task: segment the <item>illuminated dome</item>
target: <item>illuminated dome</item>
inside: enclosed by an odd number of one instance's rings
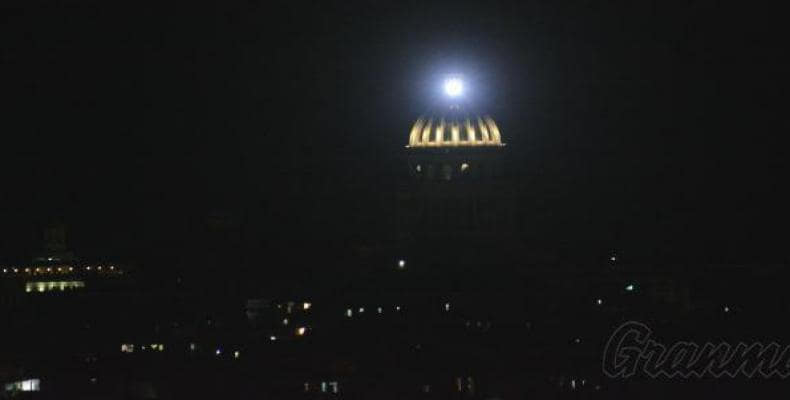
[[[489,116],[463,113],[459,108],[455,107],[443,115],[422,116],[414,124],[410,132],[408,147],[467,147],[490,146],[504,146],[499,130],[494,120]]]

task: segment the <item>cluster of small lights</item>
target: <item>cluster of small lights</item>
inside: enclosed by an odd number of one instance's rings
[[[353,317],[355,312],[354,308],[346,308],[344,315],[349,318]],[[376,309],[376,314],[384,314],[384,308],[379,305]],[[366,311],[365,307],[360,307],[356,310],[358,314],[362,314]],[[446,302],[444,306],[446,311],[449,311],[450,304]],[[398,305],[393,307],[395,311],[401,311],[401,306]]]
[[[239,359],[241,356],[241,351],[239,350],[235,350],[231,353],[233,359]],[[214,352],[215,356],[219,357],[223,357],[222,356],[224,352],[223,352],[222,348],[216,348]]]
[[[289,301],[284,303],[278,304],[275,306],[279,309],[285,309],[285,314],[292,314],[296,310],[300,308],[304,311],[309,311],[312,307],[312,303],[307,301],[302,302],[299,304],[293,301]]]
[[[163,352],[165,347],[164,344],[159,343],[138,345],[126,343],[121,345],[121,352],[126,353],[134,353],[136,350],[147,351]],[[234,350],[232,353],[232,357],[235,359],[239,359],[241,356],[241,350]],[[189,343],[188,350],[191,352],[195,352],[197,349],[197,343]],[[215,356],[222,356],[223,352],[222,348],[216,348],[214,351]],[[272,341],[276,339],[273,335],[271,338]]]
[[[2,267],[2,274],[46,275],[55,274],[65,274],[83,271],[90,272],[96,272],[104,274],[123,274],[123,270],[113,265],[105,266],[105,265],[76,267],[69,265],[62,265],[58,266],[48,266],[44,267],[40,266],[36,267]]]
[[[156,351],[160,352],[164,351],[164,344],[157,343],[147,345],[145,344],[138,346],[143,351]],[[134,353],[137,346],[134,344],[121,344],[121,352],[126,353]]]

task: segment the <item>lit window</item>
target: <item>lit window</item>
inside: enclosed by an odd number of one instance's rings
[[[28,379],[26,380],[18,381],[5,384],[5,392],[27,392],[40,391],[40,379]]]
[[[346,316],[350,318],[351,317],[353,316],[353,310],[350,308],[346,310]]]
[[[55,290],[64,291],[67,289],[71,290],[74,289],[81,289],[85,287],[85,283],[82,281],[33,281],[31,282],[26,282],[25,287],[25,291],[29,293],[35,289],[36,291],[41,293]]]
[[[309,302],[304,302],[303,305],[303,310],[308,310],[311,308],[312,304]]]

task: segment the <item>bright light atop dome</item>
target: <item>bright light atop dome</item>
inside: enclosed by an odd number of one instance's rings
[[[457,97],[461,95],[464,89],[462,80],[458,78],[450,78],[444,81],[444,89],[446,94],[451,97]]]

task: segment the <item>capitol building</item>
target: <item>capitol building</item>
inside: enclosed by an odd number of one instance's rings
[[[431,112],[417,118],[409,131],[404,156],[408,170],[397,185],[396,224],[400,245],[415,253],[440,261],[456,255],[472,262],[485,246],[487,252],[516,239],[515,230],[517,226],[516,205],[519,185],[507,168],[505,136],[493,117],[464,103],[461,93],[453,97],[448,90],[447,100]]]

